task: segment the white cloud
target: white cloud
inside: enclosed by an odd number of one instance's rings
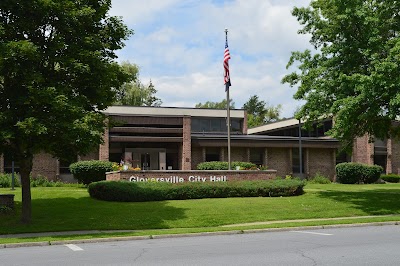
[[[299,36],[297,32],[300,26],[291,13],[294,5],[303,6],[308,4],[308,0],[242,0],[220,1],[147,0],[146,2],[135,0],[113,0],[112,15],[122,15],[125,21],[135,32],[124,50],[119,52],[120,60],[128,60],[139,65],[141,77],[145,82],[151,78],[158,92],[157,96],[162,99],[164,106],[180,106],[193,107],[196,103],[210,101],[220,101],[226,97],[222,80],[222,58],[225,39],[224,28],[229,28],[229,45],[232,57],[230,62],[232,79],[231,96],[238,109],[253,94],[273,105],[283,104],[283,116],[290,117],[300,103],[292,99],[295,89],[280,83],[281,78],[288,73],[285,66],[290,56],[290,51],[303,50],[308,47],[308,36]]]

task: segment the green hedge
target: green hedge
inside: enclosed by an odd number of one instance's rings
[[[305,183],[300,180],[294,179],[292,180],[249,181],[225,182],[191,182],[175,184],[157,182],[132,182],[110,181],[103,181],[92,183],[88,186],[88,190],[91,197],[102,200],[111,201],[136,202],[149,201],[194,199],[209,198],[246,197],[268,197],[293,196],[302,194]]]
[[[105,173],[108,172],[113,171],[113,162],[92,160],[90,161],[81,161],[71,164],[69,168],[74,177],[78,180],[79,183],[88,184],[106,179]]]
[[[340,183],[347,184],[363,183],[367,184],[374,183],[379,179],[383,169],[381,166],[375,165],[368,165],[357,163],[341,163],[336,166],[337,181]]]
[[[381,179],[387,182],[394,183],[399,183],[400,181],[400,175],[393,174],[389,174],[387,175],[381,175]]]
[[[0,176],[0,188],[8,188],[12,187],[12,174],[10,173],[1,173]],[[16,187],[20,187],[20,183],[18,174],[16,173],[15,172],[14,179],[15,181],[14,186]]]
[[[204,162],[197,165],[197,170],[228,170],[228,162],[214,161],[210,162]],[[257,165],[253,163],[249,162],[231,162],[231,170],[235,170],[237,166],[239,166],[241,170],[255,170],[257,169]]]

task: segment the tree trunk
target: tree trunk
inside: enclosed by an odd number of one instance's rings
[[[22,195],[22,211],[21,222],[27,224],[31,222],[31,215],[32,211],[31,200],[30,176],[30,174],[32,169],[33,159],[33,155],[28,155],[30,156],[26,156],[20,160],[20,173],[21,177]]]

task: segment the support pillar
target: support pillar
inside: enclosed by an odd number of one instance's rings
[[[182,161],[181,166],[182,164],[182,170],[191,170],[191,117],[187,116],[186,116],[184,117],[183,118],[183,133],[182,154]]]

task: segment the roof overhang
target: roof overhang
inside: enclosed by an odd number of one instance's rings
[[[198,117],[208,117],[223,118],[227,117],[227,110],[215,109],[190,108],[170,107],[147,107],[125,106],[111,106],[102,112],[110,116],[114,115],[129,116],[175,116],[181,117],[185,116]],[[234,109],[230,111],[230,118],[244,118],[245,114],[245,110],[241,109]]]

